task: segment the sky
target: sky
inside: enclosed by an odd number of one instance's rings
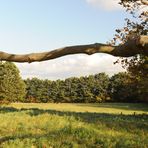
[[[0,0],[0,51],[4,51],[10,53],[22,54],[27,53],[49,51],[58,48],[73,45],[90,44],[98,42],[99,43],[105,43],[111,39],[115,33],[115,29],[124,27],[124,18],[128,15],[118,3],[118,0],[20,0]],[[42,62],[37,62],[29,64],[25,63],[16,63],[16,64],[20,70],[21,75],[24,79],[28,78],[37,77],[43,79],[49,79],[53,80],[60,79],[64,79],[70,77],[78,76],[78,77],[102,72],[106,72],[107,74],[112,75],[119,72],[123,70],[120,64],[113,65],[113,62],[118,58],[105,54],[95,54],[90,56],[82,54],[77,55],[71,55],[48,61]]]

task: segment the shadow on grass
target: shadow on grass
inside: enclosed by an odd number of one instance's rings
[[[86,129],[85,127],[71,128],[73,127],[69,126],[67,127],[63,127],[63,128],[52,131],[46,132],[48,133],[38,134],[24,134],[24,136],[22,132],[22,135],[16,135],[1,137],[0,140],[0,145],[4,143],[5,142],[9,142],[13,141],[12,142],[16,140],[21,140],[21,141],[25,139],[36,139],[34,140],[38,142],[36,143],[37,142],[32,142],[38,144],[40,138],[44,139],[43,138],[57,142],[56,139],[58,136],[59,140],[60,141],[58,141],[60,145],[59,146],[62,147],[61,145],[63,145],[66,141],[68,144],[72,141],[70,141],[72,138],[73,136],[74,138],[73,140],[78,142],[79,144],[79,140],[82,145],[83,138],[84,139],[88,140],[89,137],[96,136],[96,133],[94,131]],[[94,144],[96,142],[97,138],[95,138],[94,140]],[[84,133],[85,130],[85,135]],[[83,132],[83,136],[82,134]]]
[[[76,106],[89,107],[95,107],[99,108],[99,107],[103,108],[116,109],[128,110],[141,111],[148,111],[148,104],[140,103],[87,103],[89,104],[85,103],[87,104],[76,104]]]
[[[31,116],[38,116],[44,114],[56,115],[61,116],[72,116],[76,118],[74,119],[80,120],[89,123],[103,122],[101,121],[108,122],[122,122],[126,121],[131,122],[143,122],[147,121],[148,124],[148,114],[136,114],[135,112],[131,115],[126,115],[121,112],[120,114],[104,113],[81,112],[63,111],[54,110],[50,109],[46,109],[32,108],[23,108],[19,109],[12,107],[0,107],[0,113],[4,113],[17,112],[24,112],[25,110],[26,114],[27,114]]]
[[[28,135],[16,136],[18,135],[13,136],[15,135],[11,136],[7,136],[0,138],[0,144],[1,144],[7,141],[19,139],[21,140],[22,138],[22,140],[26,138],[39,138],[43,136],[44,135],[34,135],[26,134]]]
[[[0,105],[0,113],[7,113],[14,112],[18,112],[19,110],[13,107],[9,107],[3,106],[1,107]]]
[[[0,113],[4,114],[7,113],[18,113],[25,112],[27,115],[32,116],[39,116],[45,114],[61,116],[68,117],[74,117],[76,120],[88,123],[88,124],[91,123],[98,127],[99,123],[106,126],[109,129],[113,129],[119,131],[123,130],[129,132],[133,133],[133,129],[139,130],[143,130],[146,132],[148,132],[148,114],[136,114],[130,115],[118,114],[100,113],[81,112],[80,112],[60,111],[47,109],[29,108],[23,108],[19,109],[12,107],[0,107]],[[48,135],[24,135],[16,136],[18,135],[13,136],[9,136],[1,137],[0,140],[0,144],[7,141],[12,140],[18,139],[33,138],[40,138],[42,137],[51,135],[51,133],[46,134]]]
[[[5,142],[9,141],[13,141],[17,139],[21,140],[29,138],[27,139],[38,139],[43,137],[47,137],[50,136],[51,137],[53,135],[57,134],[58,136],[58,132],[59,133],[64,129],[59,129],[61,130],[50,131],[52,132],[41,134],[25,134],[24,136],[22,132],[22,135],[16,135],[8,136],[0,137],[0,145]]]

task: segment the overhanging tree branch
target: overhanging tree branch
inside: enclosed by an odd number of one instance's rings
[[[141,1],[144,5],[148,5],[148,0],[141,0]]]
[[[78,54],[82,53],[90,55],[96,53],[104,53],[109,54],[114,56],[125,57],[129,57],[133,56],[137,54],[141,54],[146,55],[148,56],[148,36],[141,36],[136,38],[130,39],[125,43],[122,45],[117,46],[113,46],[105,44],[97,43],[88,45],[84,45],[72,46],[62,48],[47,52],[37,53],[25,54],[23,55],[11,54],[1,51],[0,52],[0,60],[4,61],[19,62],[29,62],[29,63],[37,61],[44,61],[53,59],[67,55],[74,54]]]

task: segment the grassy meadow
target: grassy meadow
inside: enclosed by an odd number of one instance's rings
[[[64,103],[54,104],[47,104],[17,103],[12,104],[0,106],[0,148],[148,148],[148,105],[144,104],[112,103],[90,104],[68,104]]]

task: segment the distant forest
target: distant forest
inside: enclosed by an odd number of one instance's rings
[[[23,80],[22,79],[19,74],[19,71],[15,64],[8,62],[1,62],[0,65],[1,71],[0,76],[1,74],[0,81],[1,81],[0,86],[0,102],[22,102],[45,103],[49,102],[60,103],[58,102],[67,103],[84,103],[107,102],[148,102],[147,95],[147,90],[144,86],[143,81],[133,81],[132,77],[129,73],[125,72],[121,72],[110,77],[106,73],[101,73],[93,75],[78,77],[80,78],[74,77],[68,78],[64,80],[60,80],[52,81],[47,79],[43,80],[36,78],[29,79]],[[147,82],[144,83],[147,85]]]

